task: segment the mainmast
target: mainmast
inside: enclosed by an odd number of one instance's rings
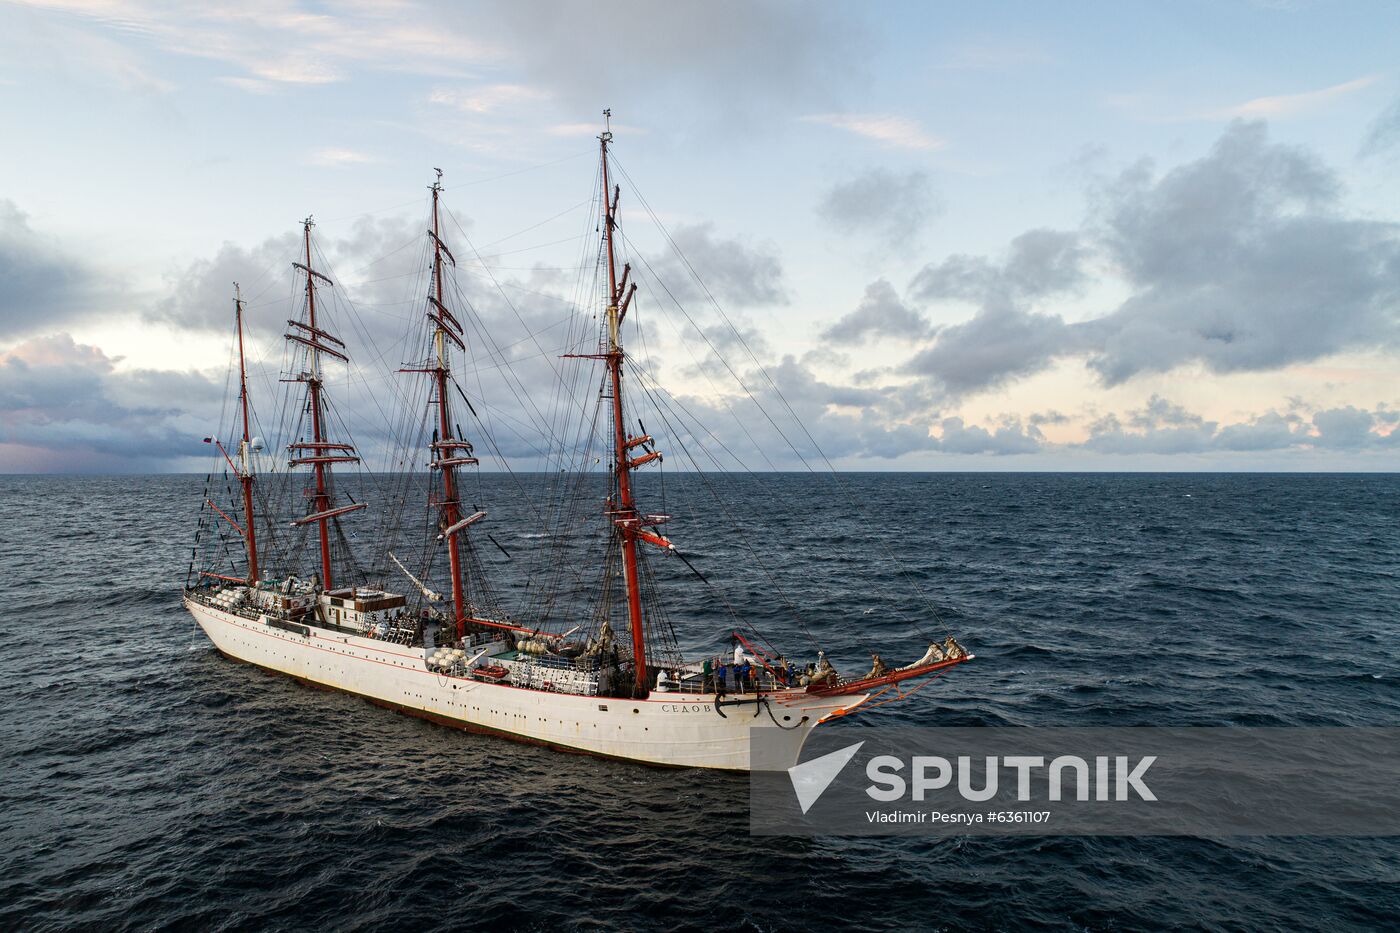
[[[240,379],[240,397],[243,431],[240,447],[239,477],[242,488],[249,585],[256,586],[259,574],[254,514],[253,493],[252,447],[250,433],[249,403],[244,348],[241,291],[235,282],[235,310],[238,344]]]
[[[317,524],[321,569],[321,585],[324,590],[333,589],[329,524],[336,516],[365,507],[363,503],[339,508],[333,507],[328,480],[330,464],[345,462],[358,462],[353,445],[328,441],[324,432],[325,410],[322,396],[323,386],[320,357],[324,354],[348,363],[343,342],[321,328],[317,319],[316,280],[332,285],[331,279],[313,269],[310,236],[313,221],[309,216],[303,223],[305,263],[294,263],[306,276],[307,323],[289,320],[288,324],[298,332],[288,332],[285,337],[308,348],[308,370],[294,379],[308,385],[308,407],[312,425],[312,441],[290,444],[289,449],[296,452],[289,461],[289,466],[310,465],[313,469],[312,512],[294,521],[293,525]]]
[[[429,233],[433,246],[433,282],[427,315],[434,326],[432,366],[424,370],[433,377],[435,403],[438,410],[438,427],[431,445],[432,458],[431,467],[440,471],[442,478],[442,496],[437,504],[440,511],[441,535],[447,542],[455,624],[458,639],[465,635],[465,622],[469,615],[463,576],[459,533],[485,513],[477,513],[465,520],[462,515],[457,472],[460,466],[476,464],[478,460],[471,456],[472,444],[457,436],[452,418],[449,391],[450,368],[446,343],[450,341],[465,351],[461,327],[444,302],[443,258],[455,265],[455,260],[440,236],[439,209],[442,171],[436,168],[437,178],[432,186],[432,228]]]
[[[602,187],[605,215],[605,240],[609,282],[605,360],[611,387],[615,484],[608,508],[620,539],[628,606],[628,614],[635,669],[635,690],[638,695],[646,694],[650,687],[638,565],[637,545],[639,538],[669,549],[673,546],[664,538],[646,531],[642,526],[650,522],[637,511],[631,486],[630,471],[645,463],[659,459],[661,455],[653,450],[633,459],[629,451],[652,441],[649,436],[628,437],[627,433],[622,388],[624,352],[620,342],[620,327],[636,287],[627,288],[629,268],[625,267],[619,284],[615,253],[616,212],[621,189],[610,185],[608,150],[613,136],[609,128],[600,135],[602,171]],[[610,110],[604,110],[605,117],[610,119]]]

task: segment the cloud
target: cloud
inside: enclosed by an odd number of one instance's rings
[[[72,321],[88,313],[100,290],[98,274],[62,248],[56,239],[34,230],[27,215],[12,201],[0,198],[0,338],[14,338]],[[108,294],[118,291],[114,286]]]
[[[475,114],[486,114],[498,111],[504,107],[548,99],[549,95],[537,89],[517,84],[491,84],[465,88],[436,88],[429,94],[429,102],[451,107],[464,112]],[[593,128],[595,135],[598,130],[596,124]]]
[[[783,283],[782,264],[776,252],[767,245],[750,246],[741,240],[716,237],[712,222],[679,225],[670,230],[671,238],[680,252],[700,275],[708,292],[723,306],[743,307],[786,303],[787,296]],[[674,253],[668,251],[664,256],[651,262],[652,275],[681,303],[701,301],[705,295],[688,268]]]
[[[1400,98],[1397,98],[1379,115],[1370,128],[1358,154],[1363,157],[1374,156],[1393,150],[1400,141]]]
[[[1105,95],[1104,99],[1109,105],[1126,112],[1132,117],[1149,122],[1168,123],[1229,120],[1283,119],[1324,109],[1342,99],[1356,94],[1376,84],[1382,76],[1370,75],[1319,89],[1292,94],[1262,96],[1224,107],[1183,111],[1176,97],[1147,93],[1115,93]]]
[[[1250,119],[1287,116],[1316,109],[1338,99],[1369,87],[1376,83],[1378,77],[1373,75],[1360,78],[1316,90],[1288,95],[1281,95],[1260,97],[1217,111],[1215,116]]]
[[[1099,232],[1104,251],[1134,293],[1112,313],[1084,326],[1095,347],[1089,363],[1107,385],[1118,384],[1142,372],[1164,372],[1189,362],[1200,362],[1214,372],[1265,371],[1343,351],[1394,345],[1400,247],[1396,225],[1342,215],[1337,175],[1303,149],[1269,142],[1262,123],[1237,123],[1226,131],[1208,155],[1156,178],[1144,164],[1127,171],[1105,188],[1099,208]]]
[[[219,83],[253,94],[264,95],[275,93],[279,86],[274,82],[263,79],[237,76],[223,76],[213,79]]]
[[[1092,193],[1090,221],[1079,232],[1032,231],[1014,240],[1004,261],[957,255],[921,269],[909,286],[912,301],[972,301],[979,309],[969,321],[940,329],[933,344],[913,355],[904,369],[931,378],[953,394],[981,391],[1043,370],[1060,358],[1083,358],[1104,385],[1118,385],[1144,373],[1167,372],[1191,363],[1219,373],[1273,370],[1342,352],[1394,347],[1400,340],[1400,225],[1345,215],[1338,175],[1302,148],[1269,142],[1264,124],[1238,122],[1229,127],[1205,156],[1160,174],[1145,160],[1098,184]],[[1129,294],[1114,310],[1070,324],[1047,301],[1080,288],[1091,263],[1108,269]]]
[[[611,0],[586,4],[512,0],[467,8],[444,7],[439,15],[465,32],[485,28],[509,45],[511,61],[523,71],[531,85],[546,89],[573,111],[594,113],[608,105],[622,119],[658,106],[685,106],[699,122],[759,126],[774,113],[802,105],[833,106],[862,75],[867,33],[849,9],[781,0],[756,4],[742,0],[712,0],[706,3],[653,3],[642,0]]]
[[[224,387],[197,373],[116,370],[115,361],[96,347],[78,344],[67,333],[29,340],[0,354],[0,471],[80,472],[159,468],[186,456],[205,456],[201,430],[208,414],[218,408]]]
[[[968,426],[961,417],[950,417],[941,421],[941,431],[937,439],[937,449],[945,453],[1006,455],[1025,454],[1037,452],[1041,446],[1040,440],[1021,425],[1019,421],[997,427],[993,432],[976,425]]]
[[[933,344],[920,350],[904,364],[903,371],[928,377],[950,394],[959,395],[989,388],[1045,369],[1054,358],[1075,348],[1081,338],[1058,315],[1029,311],[1029,305],[1047,297],[1074,291],[1083,283],[1085,250],[1077,233],[1034,229],[1013,240],[1004,259],[999,262],[961,255],[924,267],[912,280],[909,293],[917,301],[953,300],[977,303],[980,310],[968,321],[940,329]]]
[[[377,161],[375,157],[358,151],[340,148],[323,148],[313,153],[310,159],[312,164],[327,167],[339,167],[362,164],[368,164]]]
[[[422,412],[426,383],[421,376],[397,372],[405,364],[414,365],[431,354],[426,314],[429,283],[426,227],[422,217],[383,215],[363,217],[350,224],[322,224],[313,229],[314,266],[336,284],[318,289],[319,324],[346,342],[351,365],[327,361],[328,393],[367,463],[399,469],[416,460],[416,453],[404,454],[402,411]],[[471,422],[461,403],[455,412],[488,464],[496,451],[544,469],[561,466],[538,459],[551,428],[544,408],[561,372],[570,380],[566,398],[583,399],[596,390],[588,363],[560,361],[561,354],[596,352],[597,331],[579,323],[589,318],[568,299],[576,287],[575,276],[551,267],[514,270],[490,267],[491,255],[478,259],[462,235],[472,224],[454,214],[444,218],[444,238],[458,261],[446,274],[446,302],[463,326],[469,353],[456,352],[459,378],[481,417]],[[288,356],[282,338],[287,320],[303,314],[302,279],[291,267],[302,260],[300,230],[292,230],[249,247],[226,243],[211,257],[192,263],[171,276],[166,297],[147,308],[147,318],[190,330],[232,335],[232,282],[241,281],[247,305],[256,410],[298,418],[300,407],[277,404],[285,388],[274,381],[283,371],[300,371],[299,347]],[[296,426],[270,423],[263,426],[269,439],[284,435]],[[486,443],[482,426],[488,426],[495,443]]]
[[[817,209],[819,215],[837,230],[870,233],[886,246],[912,246],[911,240],[922,231],[939,206],[926,173],[921,171],[898,173],[876,167],[834,185],[823,195]]]
[[[944,148],[945,141],[929,134],[917,121],[897,115],[883,114],[825,113],[801,117],[801,121],[834,127],[876,141],[888,147],[928,151]]]
[[[1035,412],[1028,416],[1028,423],[1034,428],[1038,428],[1043,425],[1057,425],[1066,423],[1071,420],[1068,416],[1058,411],[1052,409],[1042,412]]]
[[[245,294],[256,297],[268,280],[281,281],[289,277],[292,262],[301,260],[297,253],[298,235],[290,230],[249,249],[225,242],[213,257],[196,260],[183,269],[167,277],[166,294],[145,310],[144,316],[149,320],[162,322],[184,329],[226,332],[231,326],[233,283],[240,282],[248,290]]]
[[[1354,450],[1376,445],[1380,439],[1372,430],[1378,423],[1374,413],[1349,405],[1344,407],[1319,411],[1313,415],[1312,422],[1316,430],[1316,436],[1313,442],[1315,446],[1337,449]]]
[[[408,215],[365,215],[350,222],[318,224],[312,230],[314,266],[333,280],[335,288],[324,290],[323,302],[347,300],[354,304],[341,309],[341,315],[355,318],[342,326],[348,331],[353,325],[374,340],[400,342],[409,322],[417,323],[415,302],[425,301],[426,285],[419,281],[426,276],[426,220]],[[293,316],[300,304],[300,277],[292,265],[304,261],[301,230],[297,227],[249,246],[225,242],[213,256],[196,260],[168,275],[165,294],[145,309],[145,318],[185,329],[227,333],[231,325],[233,282],[240,282],[254,317],[264,317],[269,304],[282,306],[271,313],[277,333],[285,326],[279,320]],[[483,268],[452,232],[448,232],[464,270],[461,278],[474,290]],[[470,229],[470,221],[453,214],[451,222]]]
[[[346,6],[331,14],[283,4],[202,5],[156,0],[118,0],[96,4],[82,0],[28,0],[31,7],[70,14],[91,27],[90,41],[102,41],[101,32],[119,33],[123,38],[121,70],[146,83],[164,84],[157,78],[145,77],[134,50],[140,45],[235,66],[244,73],[230,78],[264,82],[233,84],[258,94],[267,91],[267,85],[320,85],[344,80],[357,68],[460,77],[466,64],[499,61],[503,50],[478,40],[479,31],[455,29],[428,3],[363,3]]]
[[[924,338],[932,332],[931,324],[918,312],[905,305],[891,285],[883,278],[867,286],[865,294],[857,308],[844,316],[822,333],[823,339],[840,342],[860,343],[869,339],[882,337],[910,340]]]
[[[1309,421],[1296,412],[1270,411],[1222,426],[1154,394],[1143,408],[1124,415],[1108,414],[1090,424],[1088,440],[1074,446],[1100,453],[1120,455],[1228,452],[1237,453],[1304,449],[1354,451],[1395,447],[1400,435],[1394,432],[1384,433],[1380,429],[1391,424],[1383,407],[1373,411],[1349,406],[1315,411]]]
[[[1078,233],[1038,229],[1021,234],[1011,241],[1005,258],[998,264],[982,258],[956,254],[940,264],[928,264],[916,274],[910,285],[911,295],[925,301],[953,299],[992,305],[1021,302],[1074,291],[1085,281],[1084,263],[1087,251]]]

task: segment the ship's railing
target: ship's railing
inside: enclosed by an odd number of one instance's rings
[[[531,655],[522,653],[515,659],[516,663],[527,664],[557,669],[570,669],[591,672],[598,672],[600,665],[597,658],[582,658],[574,659],[545,655]]]
[[[600,677],[599,667],[595,659],[576,661],[570,659],[523,655],[510,662],[510,681],[513,686],[595,697],[598,693]]]
[[[791,689],[791,685],[764,669],[752,669],[748,678],[742,678],[738,671],[729,668],[721,678],[716,671],[708,675],[686,670],[679,677],[662,670],[657,681],[657,691],[702,694],[713,694],[719,692],[730,694],[768,693]]]

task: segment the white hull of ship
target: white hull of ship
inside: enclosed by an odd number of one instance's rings
[[[305,636],[186,598],[185,605],[216,648],[225,655],[320,686],[358,695],[380,704],[447,725],[576,752],[657,765],[750,771],[750,735],[757,728],[765,767],[795,765],[808,735],[822,720],[859,706],[867,696],[815,697],[798,690],[764,694],[764,701],[749,695],[726,698],[756,700],[716,712],[713,695],[655,692],[645,701],[525,689],[428,671],[423,650],[312,627]]]

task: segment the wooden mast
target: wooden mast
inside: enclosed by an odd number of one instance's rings
[[[243,435],[240,447],[240,462],[239,477],[242,488],[249,585],[256,586],[259,576],[252,486],[254,482],[252,467],[252,449],[250,431],[249,403],[245,361],[242,314],[243,304],[239,285],[235,283],[235,310],[238,344],[240,379],[240,396],[243,430]]]
[[[615,498],[609,505],[621,542],[635,674],[635,693],[642,696],[649,692],[649,682],[645,635],[638,570],[637,543],[641,519],[634,502],[630,480],[631,462],[624,413],[622,385],[624,353],[619,341],[620,301],[614,243],[617,204],[621,189],[611,191],[607,148],[613,136],[609,128],[600,135],[602,170],[602,190],[605,214],[605,238],[609,285],[607,315],[607,345],[605,357],[610,379],[612,396]],[[604,111],[605,117],[610,117],[610,111]]]
[[[440,506],[443,532],[447,539],[454,613],[457,637],[462,638],[465,633],[465,620],[468,616],[458,535],[464,526],[459,525],[462,513],[458,493],[457,470],[460,465],[476,462],[475,458],[455,456],[458,448],[470,455],[471,447],[464,439],[455,437],[448,393],[449,370],[445,343],[450,339],[460,346],[463,342],[459,334],[449,328],[449,321],[455,322],[444,302],[443,259],[446,249],[440,236],[439,211],[442,171],[436,168],[437,178],[431,187],[432,195],[433,286],[434,294],[428,316],[435,326],[434,337],[435,366],[431,371],[434,378],[439,427],[438,439],[433,442],[434,465],[442,474],[443,496]]]

